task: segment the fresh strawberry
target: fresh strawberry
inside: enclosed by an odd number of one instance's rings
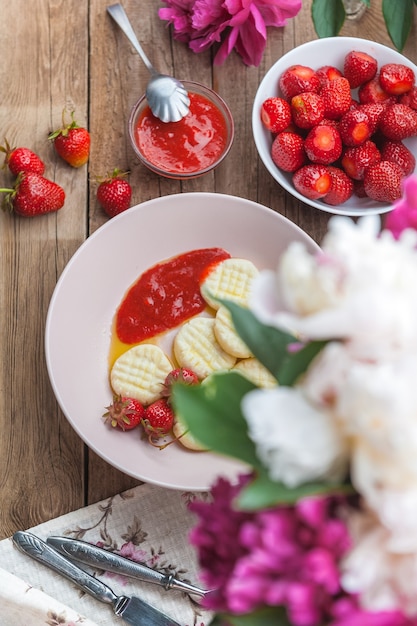
[[[349,81],[346,78],[342,76],[329,81],[321,88],[320,95],[322,96],[324,104],[325,112],[324,116],[333,119],[339,119],[343,114],[349,110],[352,100]]]
[[[161,398],[148,406],[145,410],[145,414],[142,420],[142,425],[146,434],[147,434],[151,443],[155,439],[162,437],[169,433],[173,426],[175,417],[174,412],[166,398]]]
[[[321,121],[324,116],[324,104],[321,96],[313,92],[303,92],[291,98],[291,112],[293,121],[296,126],[303,129],[310,129]]]
[[[364,177],[364,188],[368,197],[376,201],[382,202],[391,203],[399,199],[402,194],[402,182],[404,178],[404,173],[400,166],[396,163],[381,160],[380,162],[367,168]]]
[[[351,109],[344,114],[340,120],[339,126],[339,130],[342,141],[345,146],[356,146],[365,142],[371,135],[371,125],[368,117],[366,113],[358,107],[359,108]]]
[[[135,399],[121,396],[120,394],[113,395],[113,401],[106,409],[106,411],[103,415],[105,423],[110,424],[113,428],[117,427],[124,431],[131,430],[138,426],[145,417],[145,409],[139,401]]]
[[[59,210],[64,205],[65,199],[65,192],[58,184],[38,174],[32,172],[24,173],[23,172],[18,175],[15,185],[13,189],[0,189],[0,192],[8,193],[4,200],[3,207],[21,216],[30,217],[41,215]]]
[[[343,154],[341,161],[341,165],[350,178],[357,180],[363,180],[367,168],[371,165],[378,163],[381,159],[381,154],[375,143],[371,140],[368,140],[359,146],[346,149]]]
[[[316,70],[316,74],[320,81],[321,86],[325,84],[327,81],[332,80],[337,77],[342,76],[342,72],[337,68],[333,66],[329,65],[325,65]]]
[[[417,87],[413,87],[411,90],[406,93],[403,94],[399,97],[398,102],[402,104],[405,104],[411,107],[412,109],[417,110]]]
[[[364,104],[359,104],[358,109],[363,112],[367,115],[370,127],[371,135],[375,133],[379,126],[379,123],[381,116],[385,110],[386,105],[382,103],[368,103]]]
[[[271,147],[271,156],[274,163],[283,170],[289,172],[294,172],[306,163],[306,154],[304,148],[304,140],[298,133],[284,131],[276,136]]]
[[[266,128],[273,133],[278,133],[286,129],[290,124],[292,120],[291,115],[291,109],[289,103],[282,98],[276,97],[270,97],[263,102],[261,108],[261,119]]]
[[[375,76],[374,78],[367,82],[361,85],[358,90],[358,99],[361,104],[374,103],[384,103],[388,105],[397,102],[397,97],[391,95],[384,91],[380,84],[379,80],[379,76]]]
[[[325,165],[315,164],[307,164],[296,171],[293,175],[293,183],[296,190],[305,197],[315,200],[323,197],[329,192],[331,184],[331,178],[327,168]]]
[[[73,167],[77,168],[82,166],[89,160],[90,146],[90,135],[87,129],[78,125],[74,118],[74,112],[71,113],[71,121],[68,125],[65,121],[65,111],[64,109],[62,120],[62,128],[51,133],[48,138],[53,141],[56,152],[61,158]]]
[[[339,131],[333,126],[323,124],[319,124],[310,130],[305,140],[304,145],[305,152],[312,163],[329,164],[334,163],[340,156],[342,152],[342,143]]]
[[[327,170],[330,175],[331,183],[329,192],[323,197],[323,201],[327,204],[335,206],[342,204],[348,200],[353,194],[354,187],[352,179],[340,168],[332,166],[328,166]]]
[[[128,209],[130,206],[132,193],[132,189],[128,181],[124,178],[128,172],[122,172],[116,168],[113,172],[102,179],[98,179],[100,183],[97,189],[97,199],[104,211],[109,217],[113,217]]]
[[[401,168],[406,176],[410,175],[414,172],[416,164],[416,160],[412,152],[406,147],[404,143],[400,141],[385,140],[381,148],[381,156],[382,160],[392,161],[398,164]]]
[[[382,88],[387,94],[398,96],[410,91],[415,82],[415,76],[413,70],[409,67],[403,64],[395,63],[389,63],[384,65],[380,68],[379,81]]]
[[[353,180],[354,190],[354,195],[355,195],[360,198],[366,198],[367,196],[366,192],[365,192],[363,180]]]
[[[0,147],[0,151],[5,153],[5,158],[3,168],[7,166],[12,174],[16,176],[21,172],[32,172],[43,176],[45,169],[45,165],[38,155],[26,147],[13,148],[12,149],[6,138],[4,141],[5,145]]]
[[[349,82],[352,89],[354,89],[374,78],[377,72],[378,66],[377,60],[367,53],[360,51],[350,51],[345,57],[344,62],[343,73]]]
[[[417,134],[417,112],[404,104],[397,103],[387,107],[381,116],[379,126],[380,130],[385,137],[395,140],[402,140]]]
[[[189,385],[193,385],[198,384],[199,380],[197,374],[193,371],[189,369],[180,367],[173,370],[168,374],[164,382],[164,387],[162,393],[163,397],[167,397],[168,401],[171,395],[172,385],[177,382]]]
[[[278,81],[279,87],[283,96],[286,100],[290,100],[294,96],[300,93],[309,91],[316,92],[319,90],[320,85],[320,81],[314,70],[308,66],[294,65],[288,68],[283,72]]]

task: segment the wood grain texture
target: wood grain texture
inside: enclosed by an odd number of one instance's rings
[[[63,186],[66,192],[66,205],[57,214],[33,219],[20,219],[0,213],[0,343],[3,352],[0,367],[0,538],[87,504],[105,498],[137,484],[136,480],[114,469],[84,445],[60,411],[49,382],[44,353],[44,327],[49,303],[55,284],[67,262],[86,238],[108,220],[96,202],[96,178],[117,166],[130,172],[134,204],[167,194],[197,191],[226,193],[254,200],[281,212],[320,242],[330,215],[311,209],[289,196],[272,179],[257,156],[251,128],[252,103],[259,83],[273,62],[295,46],[317,38],[310,18],[311,0],[305,0],[299,15],[284,28],[268,29],[268,43],[260,67],[246,67],[234,52],[222,66],[213,66],[213,49],[195,56],[185,45],[171,38],[171,30],[158,17],[157,10],[163,4],[154,0],[124,0],[123,4],[143,46],[157,68],[185,80],[192,80],[213,86],[228,103],[235,119],[236,138],[228,158],[216,171],[201,178],[183,182],[159,178],[137,162],[128,139],[127,124],[131,107],[144,91],[149,74],[139,57],[106,12],[106,0],[32,0],[28,11],[28,0],[0,0],[0,40],[3,58],[0,67],[0,142],[5,137],[14,145],[25,145],[37,151],[46,162],[48,176]],[[75,171],[57,158],[47,137],[48,133],[60,125],[63,107],[75,108],[77,121],[88,125],[92,136],[91,157],[88,165]],[[372,7],[359,22],[345,22],[341,35],[369,38],[392,47],[381,13],[381,0],[372,0]],[[416,63],[417,59],[415,22],[404,53]],[[11,185],[11,179],[2,169],[1,186]]]

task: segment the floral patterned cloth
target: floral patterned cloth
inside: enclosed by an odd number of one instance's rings
[[[199,585],[197,558],[194,550],[187,539],[195,520],[187,507],[189,500],[195,498],[194,494],[164,489],[145,484],[121,494],[32,528],[30,531],[45,540],[49,535],[64,535],[98,544],[108,549],[145,563],[149,566]],[[1,626],[97,626],[107,626],[115,623],[115,615],[110,608],[87,595],[62,577],[17,550],[9,538],[0,542],[0,622]],[[90,570],[118,595],[136,595],[185,626],[204,626],[209,620],[209,614],[201,609],[197,600],[180,591],[165,591],[156,585],[109,573]]]

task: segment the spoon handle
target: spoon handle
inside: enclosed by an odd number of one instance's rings
[[[138,40],[125,11],[121,4],[117,3],[107,7],[107,11],[120,28],[141,57],[148,70],[152,75],[156,75],[157,73],[143,49]]]

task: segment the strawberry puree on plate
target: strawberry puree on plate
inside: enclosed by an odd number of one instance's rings
[[[134,344],[153,337],[177,326],[191,317],[203,311],[207,305],[200,292],[200,279],[212,265],[230,257],[230,254],[221,248],[207,248],[186,252],[146,270],[131,287],[124,298],[116,314],[116,334],[120,341],[127,344]]]

